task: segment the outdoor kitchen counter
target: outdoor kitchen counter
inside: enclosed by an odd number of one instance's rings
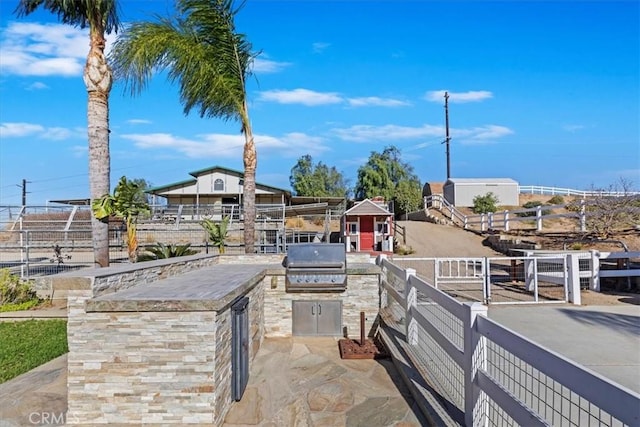
[[[284,275],[284,270],[279,264],[260,264],[248,265],[218,264],[146,284],[142,284],[112,293],[96,297],[87,301],[86,312],[95,312],[194,311],[219,311],[225,309],[238,297],[246,294],[263,280],[266,274],[272,274],[281,271]]]

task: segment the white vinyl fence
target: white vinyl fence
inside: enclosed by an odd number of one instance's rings
[[[513,210],[506,210],[499,212],[482,214],[466,215],[461,212],[443,197],[439,195],[432,195],[424,198],[424,207],[427,211],[430,209],[435,209],[439,211],[449,218],[453,223],[465,229],[473,228],[481,231],[494,230],[498,229],[506,231],[510,231],[514,223],[519,222],[534,222],[537,231],[543,231],[543,220],[559,218],[567,218],[574,219],[578,222],[580,231],[586,231],[586,216],[587,216],[584,199],[580,203],[580,207],[578,212],[573,212],[557,214],[549,213],[550,210],[563,208],[567,205],[549,205]]]
[[[480,303],[460,302],[418,277],[412,269],[403,269],[381,256],[377,261],[382,269],[381,292],[381,315],[386,325],[404,335],[410,357],[429,386],[459,424],[470,426],[603,426],[637,426],[640,422],[639,415],[640,395],[617,384],[541,346],[487,318],[487,307]]]
[[[613,196],[614,197],[640,194],[640,192],[626,191],[591,190],[579,190],[567,188],[563,188],[543,186],[536,186],[531,185],[527,186],[519,186],[519,192],[524,193],[546,195],[561,195],[583,197]]]
[[[640,260],[640,252],[621,252],[615,253],[594,251],[575,252],[559,251],[534,251],[522,250],[523,256],[517,257],[420,258],[416,257],[395,257],[393,262],[402,267],[414,269],[417,275],[449,295],[463,301],[476,301],[488,304],[570,303],[581,304],[580,290],[585,289],[600,292],[602,281],[614,278],[625,282],[624,288],[628,290],[633,289],[633,283],[640,284],[640,263],[633,260]]]

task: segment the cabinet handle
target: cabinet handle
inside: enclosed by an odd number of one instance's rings
[[[311,305],[311,314],[314,315],[315,315],[314,311],[314,307],[315,306]]]
[[[318,310],[319,308],[318,312],[318,315],[321,315],[321,304],[318,304]]]

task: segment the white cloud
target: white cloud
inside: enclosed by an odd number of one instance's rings
[[[469,129],[452,129],[451,134],[452,138],[459,139],[461,144],[466,145],[474,145],[495,143],[495,140],[514,133],[511,129],[503,126],[493,125],[485,125],[480,127],[476,127]]]
[[[313,106],[342,103],[343,99],[336,92],[327,92],[323,93],[305,89],[298,88],[293,90],[274,90],[259,92],[259,101],[271,101],[283,104],[300,104],[308,106]]]
[[[145,119],[129,119],[131,120],[127,120],[127,123],[132,125],[145,124],[151,124],[152,122],[152,121]]]
[[[488,91],[453,92],[445,90],[440,90],[436,91],[430,91],[425,94],[424,99],[433,102],[444,102],[444,98],[445,92],[448,92],[449,98],[449,102],[456,103],[479,102],[493,97],[492,92]]]
[[[407,106],[412,105],[408,102],[389,98],[369,97],[360,97],[358,98],[348,98],[347,100],[351,106],[355,107],[364,106],[372,106],[395,107]]]
[[[336,92],[319,92],[307,89],[298,88],[293,90],[274,90],[259,92],[258,101],[275,102],[282,104],[299,104],[309,106],[327,105],[347,103],[353,107],[365,107],[369,106],[388,107],[398,107],[411,105],[409,102],[390,98],[384,98],[373,96],[367,97],[345,98]]]
[[[87,28],[83,30],[64,24],[48,24],[17,22],[11,22],[1,31],[0,54],[0,68],[7,74],[27,76],[81,76],[89,47],[89,37]],[[113,34],[107,36],[107,48],[115,38]]]
[[[17,122],[15,123],[4,123],[0,124],[0,138],[10,138],[33,137],[40,139],[55,140],[63,140],[82,137],[86,137],[86,128],[76,128],[50,127],[48,128],[41,125],[30,123]]]
[[[86,156],[88,152],[88,146],[86,145],[77,145],[70,148],[73,156],[77,158],[86,157]]]
[[[135,146],[142,149],[169,149],[191,158],[241,158],[245,140],[243,135],[235,134],[209,134],[197,135],[195,139],[181,137],[165,133],[154,133],[150,134],[128,134],[122,135],[123,138],[134,142]],[[327,150],[323,138],[311,136],[301,133],[289,133],[279,137],[255,134],[254,139],[257,148],[261,154],[277,153],[281,156],[288,157],[297,157],[303,154],[317,154]]]
[[[40,90],[47,89],[50,87],[45,84],[41,82],[34,82],[26,87],[27,90],[31,91],[36,90]]]
[[[585,129],[587,127],[583,125],[573,124],[568,124],[563,126],[563,130],[570,132],[574,132]]]
[[[335,128],[331,130],[332,134],[345,141],[349,141],[359,143],[363,142],[384,141],[411,140],[426,138],[442,138],[442,141],[433,141],[423,142],[409,148],[409,151],[421,148],[444,141],[445,135],[445,130],[443,126],[439,125],[430,125],[426,124],[418,127],[413,127],[393,125],[376,126],[368,125],[357,125],[346,128]],[[467,129],[450,129],[451,136],[464,144],[492,143],[496,139],[515,133],[510,129],[504,126],[492,125],[486,125]]]
[[[259,57],[254,59],[252,67],[253,72],[266,74],[271,73],[276,73],[281,71],[287,67],[291,65],[291,63],[285,62],[279,62],[268,59],[264,54],[262,58]]]
[[[411,127],[392,125],[377,126],[367,125],[356,125],[348,128],[334,128],[331,132],[341,139],[346,141],[359,142],[382,141],[390,141],[402,139],[414,139],[429,136],[439,136],[444,135],[444,130],[443,126],[424,125],[420,127]]]
[[[41,138],[45,139],[54,140],[63,140],[71,138],[73,134],[72,130],[66,128],[56,127],[48,128],[47,127],[46,132],[42,133]]]
[[[28,136],[35,135],[42,133],[45,129],[43,126],[35,124],[18,122],[19,123],[4,123],[0,124],[0,138],[15,138]]]
[[[330,43],[320,42],[316,42],[312,44],[313,52],[316,53],[321,53],[325,50],[331,45]]]

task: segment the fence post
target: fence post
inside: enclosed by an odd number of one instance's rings
[[[484,304],[490,304],[491,300],[491,278],[490,269],[491,265],[488,257],[484,257],[482,266],[483,272],[483,285],[484,299],[483,297]]]
[[[543,226],[542,217],[542,206],[540,205],[536,207],[536,230],[538,231],[542,231]]]
[[[408,344],[413,345],[418,345],[417,332],[417,322],[413,319],[412,310],[417,309],[417,292],[415,287],[411,286],[410,281],[410,277],[416,275],[416,269],[407,268],[405,271],[405,287],[406,309],[406,321],[405,325],[406,329],[406,339]]]
[[[382,281],[387,278],[385,273],[385,278],[379,280],[380,304],[381,308],[384,308],[388,306],[388,295],[386,287],[382,285]],[[388,259],[386,254],[379,254],[374,262],[383,270],[383,263]]]
[[[480,396],[480,390],[477,386],[475,381],[478,368],[486,368],[486,349],[483,337],[475,331],[477,315],[487,316],[488,307],[479,302],[464,304],[463,332],[464,334],[464,361],[463,365],[464,381],[464,403],[465,425],[469,426],[480,425],[485,425],[484,420],[474,420],[474,409]],[[476,411],[480,416],[485,417],[488,415],[486,410]],[[480,402],[484,405],[487,402]]]
[[[596,250],[590,250],[591,259],[590,260],[590,268],[591,272],[590,283],[590,289],[597,292],[600,292],[600,262],[599,264],[600,256],[600,252]]]
[[[585,199],[581,199],[580,204],[580,210],[579,214],[580,224],[580,228],[581,232],[586,232],[586,203]]]
[[[485,231],[485,213],[481,214],[480,219],[481,231]]]
[[[504,229],[505,231],[509,231],[510,230],[509,223],[509,212],[510,211],[506,210],[504,212]]]
[[[567,257],[568,285],[568,302],[570,302],[577,305],[581,305],[580,283],[579,260],[577,254],[568,254]]]
[[[488,215],[488,229],[490,230],[494,228],[494,216],[492,212],[489,212]]]

